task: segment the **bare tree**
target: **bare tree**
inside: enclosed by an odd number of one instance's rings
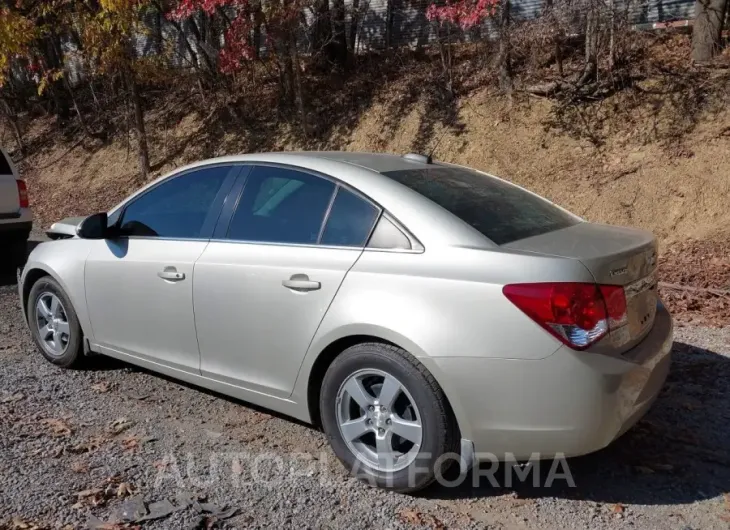
[[[337,65],[346,66],[348,57],[348,48],[346,31],[345,8],[345,4],[344,0],[333,0],[332,5],[332,22],[333,30],[332,53],[332,58]]]
[[[141,99],[137,82],[135,78],[135,74],[132,69],[128,69],[125,73],[125,79],[133,105],[135,122],[135,128],[137,133],[139,165],[143,179],[147,179],[150,170],[149,153],[146,131],[144,121],[144,117]]]
[[[358,30],[360,17],[360,0],[352,0],[351,14],[351,18],[349,36],[349,45],[351,53],[354,55],[356,51],[356,47]]]
[[[727,5],[727,0],[696,0],[695,5],[695,21],[693,29],[692,42],[692,60],[695,62],[705,62],[710,60],[718,51],[720,46],[721,36]]]
[[[585,48],[584,69],[578,81],[578,85],[582,85],[595,80],[597,74],[598,58],[598,47],[599,25],[600,21],[598,8],[594,0],[588,0],[586,7],[585,20]]]
[[[501,0],[499,11],[499,49],[498,54],[499,78],[500,87],[506,94],[511,94],[513,89],[512,62],[511,53],[510,30],[511,21],[510,8],[511,5],[510,0]]]
[[[0,94],[0,108],[5,116],[12,129],[18,145],[18,148],[21,153],[25,151],[25,146],[23,142],[22,135],[17,115],[15,111],[3,94]]]

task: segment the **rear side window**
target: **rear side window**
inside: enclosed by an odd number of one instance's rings
[[[306,173],[290,169],[257,165],[253,170],[247,180],[237,208],[228,230],[228,239],[243,241],[300,244],[316,244],[335,189],[335,184],[328,180]]]
[[[2,151],[0,151],[0,175],[12,175],[12,171],[9,163]]]
[[[180,239],[202,238],[202,229],[225,179],[232,170],[232,166],[217,166],[192,171],[165,181],[131,202],[124,210],[121,221],[121,229],[124,235],[133,236],[160,237]]]
[[[467,169],[438,166],[427,169],[401,170],[384,173],[389,177],[419,193],[447,210],[499,245],[565,228],[578,222],[570,215],[546,201],[512,185]]]
[[[339,187],[334,201],[320,242],[324,245],[337,246],[364,247],[380,211],[374,205],[344,188]]]

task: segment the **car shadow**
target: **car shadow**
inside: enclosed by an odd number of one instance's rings
[[[297,419],[234,397],[223,394],[161,373],[114,358],[103,355],[92,355],[88,360],[79,370],[90,371],[110,371],[124,369],[145,374],[192,390],[243,407],[311,429],[319,431],[320,429],[313,425]]]
[[[27,250],[25,258],[19,268],[13,268],[4,263],[0,262],[0,287],[5,287],[17,285],[19,272],[24,266],[28,256],[36,246],[43,241],[29,240],[27,243]]]
[[[435,484],[421,494],[425,497],[434,499],[481,498],[511,493],[519,498],[532,499],[552,497],[588,500],[604,503],[631,504],[684,504],[718,496],[726,492],[730,479],[730,358],[711,351],[676,341],[673,346],[673,365],[665,387],[648,414],[635,426],[608,447],[595,453],[558,462],[543,461],[533,466],[525,481],[520,481],[515,468],[501,463],[490,481],[488,463],[469,473],[459,485],[451,487]],[[567,471],[573,479],[574,486],[561,474]],[[520,467],[523,478],[528,470]]]

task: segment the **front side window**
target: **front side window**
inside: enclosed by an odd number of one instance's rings
[[[123,211],[120,226],[123,235],[187,239],[203,237],[202,229],[224,181],[233,168],[232,166],[216,166],[191,171],[182,175],[172,178],[155,187],[130,203]]]
[[[380,211],[374,205],[344,188],[339,188],[331,209],[321,240],[322,245],[338,246],[361,247],[365,245]]]
[[[264,166],[256,166],[248,177],[239,203],[228,230],[228,239],[243,241],[298,244],[316,244],[335,189],[335,184],[328,180],[292,169]]]

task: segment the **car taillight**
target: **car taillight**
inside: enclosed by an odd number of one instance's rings
[[[599,285],[588,283],[531,283],[529,284],[511,284],[503,287],[503,294],[521,310],[536,322],[564,343],[574,349],[585,349],[603,337],[610,331],[625,325],[627,321],[626,297],[622,286]]]
[[[20,208],[29,208],[29,198],[26,183],[22,180],[16,180],[17,185]]]

